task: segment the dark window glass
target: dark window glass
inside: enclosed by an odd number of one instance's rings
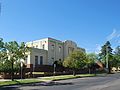
[[[43,65],[43,56],[40,56],[40,65]]]
[[[43,49],[45,49],[45,45],[43,43]]]
[[[38,65],[38,56],[35,56],[35,65]]]

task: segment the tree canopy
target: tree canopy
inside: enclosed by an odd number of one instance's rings
[[[80,51],[74,51],[64,60],[63,65],[63,66],[76,69],[81,68],[83,68],[85,66],[86,54],[84,52]]]
[[[15,41],[5,42],[4,43],[2,38],[0,38],[0,68],[1,66],[0,71],[3,72],[10,73],[11,75],[12,80],[13,80],[14,72],[19,72],[20,68],[20,60],[23,59],[25,60],[26,52],[30,50],[29,49],[26,45],[25,47],[25,43],[23,42],[20,44],[19,44]]]

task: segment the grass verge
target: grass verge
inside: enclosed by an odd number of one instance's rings
[[[96,75],[94,74],[82,74],[74,76],[72,75],[64,75],[56,76],[46,77],[38,79],[36,79],[24,80],[26,79],[22,80],[8,81],[2,81],[0,82],[0,86],[6,86],[13,85],[17,85],[28,84],[41,82],[46,81],[52,80],[53,81],[61,80],[72,79],[77,78],[88,77],[92,77]]]
[[[82,74],[74,76],[72,75],[63,75],[57,76],[47,77],[43,78],[43,82],[45,80],[49,80],[56,81],[61,80],[72,79],[77,78],[88,77],[92,77],[96,75],[94,74]]]
[[[20,80],[8,81],[2,81],[0,82],[0,86],[6,86],[13,85],[17,85],[28,84],[40,82],[42,81],[38,80],[32,79],[34,80]]]

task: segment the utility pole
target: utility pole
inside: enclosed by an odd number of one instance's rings
[[[106,46],[106,68],[108,72],[108,46]]]
[[[21,61],[20,65],[21,63],[21,81],[23,77],[23,70],[22,72],[23,66],[23,62]]]

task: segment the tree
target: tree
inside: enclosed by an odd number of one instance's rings
[[[5,43],[4,43],[2,38],[0,38],[0,68],[1,66],[0,71],[6,71],[4,70],[5,68],[3,67],[7,67],[3,65],[4,63],[7,64],[5,63],[8,59],[7,52],[5,47]],[[8,65],[7,66],[8,68]]]
[[[14,80],[13,75],[14,77],[14,72],[16,72],[20,71],[20,63],[21,59],[24,60],[26,59],[27,53],[29,50],[30,52],[30,48],[27,47],[23,41],[21,44],[19,44],[15,41],[8,42],[4,43],[2,38],[0,38],[0,68],[1,66],[0,71],[6,73],[10,73],[11,75],[11,79]]]
[[[19,57],[17,53],[19,52],[19,46],[17,42],[16,41],[12,41],[7,43],[6,42],[5,47],[7,51],[8,59],[10,61],[11,65],[11,78],[13,82],[14,78],[13,79],[14,75],[14,70],[13,72],[14,67],[14,63],[17,62],[18,58],[19,60]]]
[[[107,67],[110,74],[111,72],[111,68],[113,56],[112,52],[113,48],[112,50],[111,45],[109,41],[108,41],[102,46],[101,53],[99,53],[100,58],[102,62],[102,64],[103,62],[105,66],[106,64],[106,69]]]
[[[19,57],[19,59],[21,59],[25,60],[28,52],[31,50],[30,48],[26,46],[24,42],[22,42],[19,46],[19,51],[17,53]]]
[[[5,53],[4,43],[2,38],[0,38],[0,61],[4,59],[2,58],[6,56]]]
[[[55,61],[53,64],[53,67],[55,63],[56,67],[62,67],[63,66],[62,62],[63,63],[60,59],[59,61]]]
[[[0,38],[0,50],[4,47],[4,43],[2,38]]]
[[[63,62],[63,66],[66,67],[73,69],[73,75],[75,75],[75,69],[79,69],[84,67],[86,63],[85,64],[86,60],[85,62],[86,58],[86,54],[82,51],[73,51]]]
[[[120,55],[120,46],[118,46],[115,48],[115,52],[113,52],[117,55]]]
[[[120,46],[117,46],[115,49],[114,54],[113,58],[114,56],[114,59],[113,66],[117,68],[120,66]]]
[[[89,69],[89,75],[90,73],[90,68],[91,68],[94,63],[95,65],[95,63],[97,60],[97,55],[94,53],[91,53],[87,54],[87,57],[86,62],[87,66]]]

